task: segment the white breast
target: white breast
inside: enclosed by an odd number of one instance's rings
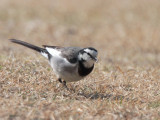
[[[67,82],[77,81],[81,79],[83,78],[78,75],[78,63],[74,63],[74,64],[69,62],[68,60],[61,55],[61,51],[60,51],[56,49],[50,48],[46,48],[46,49],[51,55],[50,64],[52,68],[57,76],[58,77],[63,79]]]

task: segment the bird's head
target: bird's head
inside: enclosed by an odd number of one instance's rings
[[[93,66],[96,61],[97,63],[97,58],[98,52],[95,48],[89,47],[83,49],[79,52],[78,56],[78,60],[81,62],[82,62],[83,65],[87,68],[89,68]]]

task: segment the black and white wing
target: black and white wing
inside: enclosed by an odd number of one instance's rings
[[[62,52],[62,56],[66,58],[70,63],[77,63],[78,59],[78,55],[79,51],[83,48],[75,47],[67,47],[63,49]]]
[[[69,62],[73,64],[76,63],[77,63],[78,59],[78,55],[79,51],[83,48],[75,47],[66,47],[52,46],[43,45],[48,52],[51,56],[59,57],[60,56],[64,58]]]

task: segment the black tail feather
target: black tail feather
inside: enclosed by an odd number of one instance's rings
[[[39,47],[26,42],[19,40],[13,39],[9,39],[11,42],[19,44],[34,50],[38,52],[47,52],[46,49],[42,48]]]

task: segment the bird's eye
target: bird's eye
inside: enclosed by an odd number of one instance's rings
[[[90,53],[87,53],[93,60],[94,58]]]

